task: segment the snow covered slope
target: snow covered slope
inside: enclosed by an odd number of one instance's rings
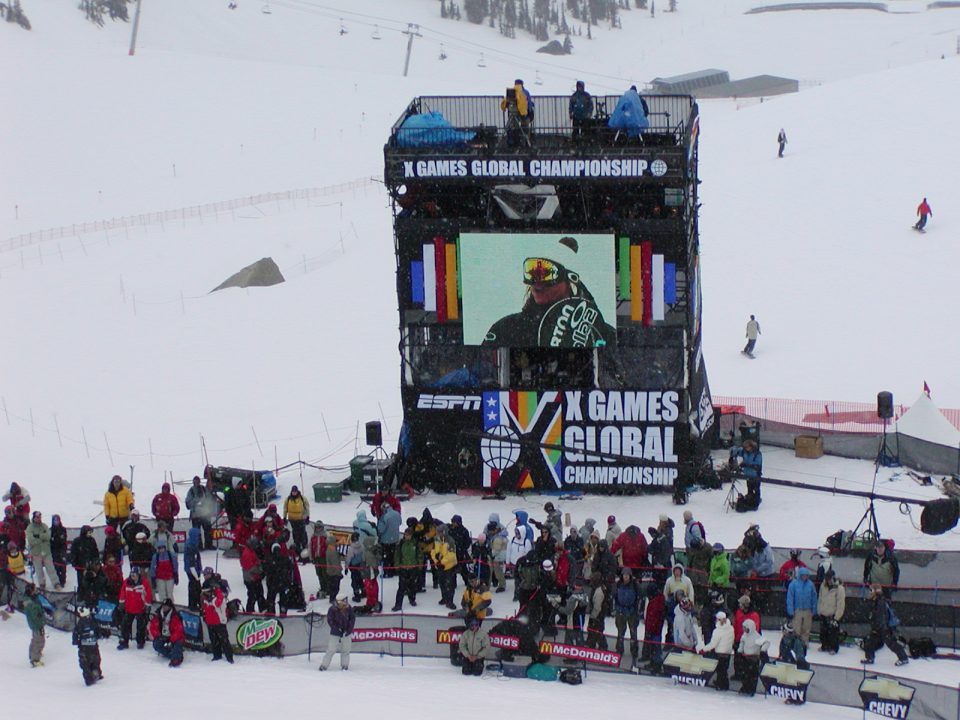
[[[702,103],[702,228],[706,356],[715,393],[870,401],[880,388],[908,401],[926,379],[940,406],[960,405],[951,312],[960,298],[950,273],[958,261],[950,207],[958,147],[945,125],[956,109],[957,58],[951,56],[960,10],[893,15],[866,11],[747,14],[744,0],[686,0],[677,14],[623,13],[624,30],[598,29],[594,41],[578,38],[575,55],[559,59],[536,54],[533,40],[507,41],[491,30],[440,20],[434,0],[371,0],[363,4],[277,0],[266,15],[259,4],[145,0],[137,55],[128,57],[129,25],[94,28],[70,4],[28,3],[33,32],[3,26],[0,60],[17,69],[1,86],[0,241],[46,228],[231,200],[230,210],[158,222],[145,219],[124,230],[72,233],[0,254],[0,283],[5,349],[0,355],[0,448],[8,473],[30,485],[41,506],[97,499],[109,475],[135,464],[138,477],[154,486],[168,470],[187,478],[201,467],[201,435],[214,463],[266,467],[296,459],[341,463],[355,451],[358,423],[381,417],[389,445],[399,430],[398,360],[390,215],[385,195],[374,181],[340,194],[249,204],[250,195],[330,186],[379,175],[387,130],[412,95],[429,93],[496,93],[520,73],[537,93],[567,93],[578,76],[594,91],[618,91],[629,83],[715,65],[737,77],[769,71],[824,85],[760,104],[713,101]],[[289,281],[273,288],[206,293],[230,274],[263,256],[273,256]],[[738,353],[746,315],[756,313],[764,329],[753,363]],[[914,207],[925,194],[936,212],[926,236],[909,230]],[[421,23],[408,78],[401,77],[407,21]],[[774,138],[782,126],[790,138],[786,159],[776,159]],[[449,59],[437,60],[441,41]]]

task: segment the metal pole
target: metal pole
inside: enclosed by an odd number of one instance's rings
[[[128,55],[133,56],[135,52],[137,36],[138,32],[142,0],[137,0],[134,19],[132,29],[131,39],[129,51]]]
[[[415,36],[422,37],[419,31],[419,26],[416,24],[408,23],[408,29],[403,33],[408,35],[408,40],[403,75],[405,77],[407,76],[412,49],[413,40]]]

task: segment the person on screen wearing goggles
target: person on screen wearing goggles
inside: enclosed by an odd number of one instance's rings
[[[578,274],[552,258],[541,256],[525,258],[522,267],[522,280],[527,289],[521,312],[508,315],[495,322],[487,333],[483,345],[521,347],[593,348],[615,343],[616,330],[606,323],[593,297]],[[577,253],[578,243],[574,238],[564,237],[558,242],[565,248]]]

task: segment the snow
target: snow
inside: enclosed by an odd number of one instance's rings
[[[205,667],[206,657],[188,654],[183,667],[173,670],[149,648],[116,653],[105,641],[100,644],[105,681],[89,689],[84,687],[68,635],[53,632],[48,639],[43,668],[31,669],[25,658],[30,636],[21,615],[3,626],[5,641],[0,648],[0,660],[10,687],[33,688],[39,683],[58,691],[45,693],[41,702],[43,717],[100,716],[106,702],[112,707],[170,707],[172,689],[177,698],[210,698],[213,689],[217,708],[239,718],[260,717],[267,702],[271,713],[289,717],[301,715],[308,700],[319,690],[323,709],[335,712],[362,707],[364,712],[379,715],[396,711],[396,701],[416,702],[417,713],[425,717],[449,715],[453,706],[458,717],[479,718],[492,707],[553,707],[556,717],[592,717],[600,703],[611,716],[635,710],[639,693],[647,703],[668,703],[674,712],[689,714],[704,712],[718,718],[734,714],[741,720],[766,720],[776,700],[745,699],[729,694],[680,689],[665,681],[589,671],[582,686],[488,677],[466,678],[444,661],[401,659],[352,653],[349,672],[338,672],[338,658],[324,677],[316,671],[320,658],[297,657],[280,660],[239,657],[233,667],[222,662]],[[811,704],[795,710],[802,716],[827,720],[848,720],[862,716],[862,711]],[[26,709],[28,693],[13,693],[13,708]]]
[[[715,394],[870,401],[884,388],[902,403],[927,381],[939,406],[960,407],[954,311],[958,304],[956,225],[951,210],[960,149],[945,126],[957,109],[959,9],[888,13],[857,11],[746,14],[748,0],[683,0],[678,13],[624,12],[622,32],[598,28],[593,41],[577,37],[574,56],[536,56],[534,40],[506,41],[491,30],[440,20],[435,0],[369,0],[365,3],[272,0],[270,16],[251,1],[230,12],[225,2],[145,1],[136,56],[127,56],[130,25],[91,26],[70,3],[23,2],[35,30],[1,26],[0,63],[11,69],[1,87],[0,241],[48,228],[70,227],[63,237],[0,253],[4,351],[0,356],[0,450],[6,473],[31,489],[35,506],[74,525],[89,521],[112,473],[133,474],[142,508],[168,472],[181,482],[211,463],[262,468],[302,460],[339,466],[361,449],[361,423],[380,418],[388,447],[395,443],[401,420],[391,217],[383,187],[368,179],[348,191],[295,200],[292,192],[379,177],[388,129],[413,95],[500,92],[516,75],[543,78],[533,93],[567,94],[578,77],[594,92],[620,92],[630,84],[707,67],[726,68],[733,78],[766,73],[801,79],[802,93],[764,101],[701,102],[701,176],[705,359]],[[774,544],[814,546],[839,527],[852,527],[865,509],[861,499],[832,497],[828,513],[808,493],[771,487],[756,518]],[[645,693],[671,692],[670,704],[750,718],[764,705],[674,691],[661,683],[592,673],[586,685],[562,699],[570,717],[602,703],[626,709],[639,683]],[[42,672],[25,667],[26,637],[20,617],[4,625],[3,662],[15,684],[82,687],[67,639],[54,633]],[[873,464],[827,457],[813,461],[765,450],[767,475],[868,490],[874,484]],[[411,678],[394,659],[357,656],[354,672],[324,686],[332,707],[350,707],[375,670],[385,698],[399,695]],[[167,684],[138,682],[148,668],[167,672],[150,653],[117,655],[107,648],[104,664],[111,699],[160,700]],[[645,528],[662,512],[680,515],[667,497],[591,498],[562,506],[575,520],[616,514]],[[213,672],[223,690],[242,698],[249,682],[273,677],[276,661],[243,659],[233,668],[177,676],[183,694],[206,692]],[[489,512],[543,504],[537,497],[494,502],[429,494],[404,507],[412,514],[428,504],[440,518],[457,512],[477,531]],[[735,544],[748,519],[723,510],[723,492],[695,492],[688,507],[709,527],[711,538]],[[957,535],[922,536],[894,505],[880,504],[877,519],[903,547],[957,550]],[[275,258],[288,282],[271,288],[207,292],[235,271],[265,255]],[[76,223],[194,207],[229,200],[222,212],[138,219],[128,229],[73,233]],[[468,705],[489,701],[485,683],[465,680],[438,662],[409,663],[427,678],[442,678]],[[877,491],[927,498],[937,493],[881,468]],[[763,325],[754,363],[739,355],[743,325],[751,312]],[[74,710],[104,690],[45,696],[43,712]],[[510,694],[534,702],[568,689],[515,682]],[[935,211],[925,236],[910,231],[914,208],[925,195]],[[349,523],[356,507],[347,501],[315,510],[328,522]],[[277,681],[316,677],[312,663],[290,658]],[[408,77],[401,77],[407,22],[420,23]],[[294,710],[299,694],[273,693],[273,708]],[[782,126],[790,139],[784,159],[776,159],[776,134]],[[805,708],[819,717],[853,717],[849,710]],[[282,194],[274,202],[253,204],[244,199],[268,191]],[[439,707],[442,695],[427,692],[420,701]],[[282,493],[298,479],[280,478]]]
[[[896,421],[895,429],[899,433],[949,447],[960,447],[960,432],[942,415],[929,397],[925,394],[921,394],[906,413]]]

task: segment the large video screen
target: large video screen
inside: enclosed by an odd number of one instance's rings
[[[614,236],[607,234],[529,234],[463,233],[459,240],[464,344],[512,347],[591,348],[616,344],[616,277]]]

